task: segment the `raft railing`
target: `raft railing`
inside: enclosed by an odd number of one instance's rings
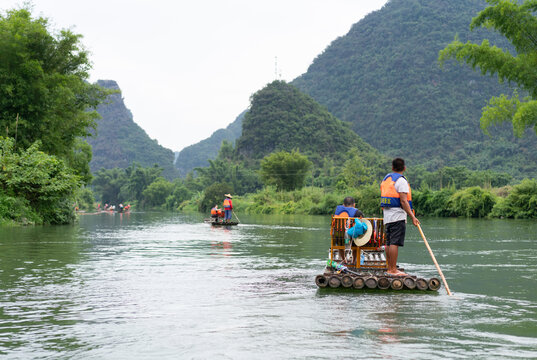
[[[346,249],[345,244],[345,233],[348,228],[352,227],[359,218],[333,216],[332,220],[330,233],[331,237],[331,244],[329,258],[335,261],[342,261],[348,266],[356,268],[366,268],[387,269],[387,264],[384,255],[383,247],[385,244],[385,233],[383,223],[383,218],[362,218],[370,221],[373,228],[369,241],[362,246],[357,246],[352,239],[350,248],[352,252],[352,262],[348,263],[344,262],[344,257],[340,255]],[[334,253],[338,253],[341,259],[334,259]]]

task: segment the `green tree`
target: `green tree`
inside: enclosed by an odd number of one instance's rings
[[[95,202],[95,198],[94,194],[91,190],[91,189],[87,187],[83,187],[77,191],[76,198],[76,202],[78,206],[79,209],[89,211],[95,210],[94,204]]]
[[[285,151],[276,152],[269,155],[262,159],[260,172],[262,180],[266,185],[275,185],[277,190],[291,190],[298,189],[304,186],[304,182],[308,173],[312,166],[312,164],[305,155],[301,155],[298,150],[294,150],[290,153]]]
[[[229,193],[233,193],[233,189],[231,185],[224,183],[216,183],[211,185],[204,190],[204,195],[199,205],[199,211],[206,212],[211,209],[215,205],[219,205],[223,204],[224,194]]]
[[[92,158],[92,149],[90,145],[85,141],[81,139],[76,139],[74,144],[73,151],[66,155],[65,159],[67,165],[73,169],[76,175],[80,176],[82,181],[85,185],[89,185],[93,178],[90,168],[89,164]]]
[[[497,75],[500,81],[517,84],[523,91],[529,93],[528,97],[521,99],[516,91],[511,98],[505,95],[491,98],[488,104],[483,110],[480,124],[486,133],[489,126],[502,123],[508,121],[512,122],[515,135],[521,136],[526,128],[533,127],[537,134],[537,18],[534,14],[537,10],[537,0],[527,0],[521,4],[514,0],[486,0],[491,5],[483,10],[472,21],[470,25],[471,30],[480,27],[493,28],[506,37],[515,48],[517,54],[513,55],[508,51],[491,45],[488,40],[484,40],[480,45],[469,42],[463,44],[457,38],[439,53],[439,60],[442,64],[448,59],[453,58],[479,68],[483,74]]]
[[[364,185],[373,183],[375,180],[374,178],[375,174],[371,170],[371,168],[368,168],[363,158],[358,155],[357,149],[352,149],[350,152],[350,156],[348,160],[346,160],[338,177],[338,182],[340,181],[348,187],[356,188]]]
[[[245,164],[243,163],[217,159],[218,160],[208,160],[209,164],[209,167],[195,169],[198,173],[198,179],[202,186],[206,187],[214,183],[222,182],[230,184],[234,188],[236,193],[241,195],[245,193],[252,192],[262,187],[261,186],[258,176],[254,170],[247,168]]]
[[[430,188],[426,187],[420,191],[413,191],[413,205],[418,215],[426,215],[446,217],[451,216],[454,214],[452,209],[451,209],[449,201],[456,191],[455,186],[445,187],[443,189],[436,191],[432,191]]]
[[[0,137],[0,192],[12,198],[22,198],[33,209],[38,213],[44,223],[58,224],[69,223],[74,219],[73,206],[75,192],[80,186],[80,177],[74,174],[72,170],[65,165],[64,161],[54,156],[49,155],[39,150],[39,142],[35,143],[28,148],[19,153],[14,150],[14,139]]]
[[[534,179],[525,179],[519,184],[514,186],[507,198],[500,200],[493,209],[492,216],[514,218],[537,218],[537,181]]]
[[[501,187],[507,185],[512,180],[512,176],[506,173],[498,173],[488,170],[478,171],[470,172],[464,186],[470,187],[474,186],[487,187]]]
[[[96,194],[102,204],[113,204],[115,205],[124,202],[126,200],[121,193],[122,186],[128,181],[124,169],[114,168],[112,169],[102,169],[96,172],[92,184]]]
[[[457,216],[472,217],[477,217],[479,218],[488,216],[492,210],[496,202],[496,198],[489,190],[485,190],[478,187],[474,187],[461,190],[458,191],[451,196],[449,200],[450,211]]]
[[[181,179],[178,178],[174,180],[172,193],[166,198],[166,208],[170,210],[175,210],[185,201],[191,198],[193,194],[190,190],[186,187]]]
[[[234,155],[234,151],[233,144],[227,140],[223,140],[217,157],[218,160],[232,160]]]
[[[184,184],[187,189],[192,192],[199,192],[203,191],[204,188],[201,181],[200,181],[199,177],[195,177],[193,171],[189,171],[191,172],[188,172],[184,180]]]
[[[154,164],[154,166],[145,168],[136,163],[134,163],[125,170],[125,173],[127,180],[122,189],[122,197],[139,202],[143,202],[143,193],[148,187],[151,184],[159,177],[163,170],[158,164]]]
[[[167,197],[173,192],[174,185],[167,180],[161,177],[159,177],[148,186],[142,193],[143,197],[143,207],[161,207],[165,205]]]
[[[206,187],[214,183],[221,182],[229,182],[230,178],[231,170],[233,165],[230,161],[216,160],[208,160],[209,164],[209,167],[201,168],[196,168],[199,178],[203,186]]]
[[[40,139],[42,151],[62,157],[70,156],[79,137],[90,136],[89,129],[95,127],[95,119],[99,116],[94,109],[110,92],[87,82],[90,65],[87,52],[80,43],[81,35],[75,34],[69,30],[61,30],[54,35],[49,30],[49,21],[44,18],[33,18],[28,9],[8,10],[4,15],[0,15],[0,129],[5,130],[8,136],[15,138],[17,148],[27,149],[36,141]]]

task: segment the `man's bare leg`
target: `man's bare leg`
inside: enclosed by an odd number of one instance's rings
[[[388,248],[388,273],[394,274],[398,273],[398,271],[396,267],[398,255],[398,246],[396,245],[390,245]]]
[[[398,249],[396,245],[390,245],[388,248],[387,255],[388,269],[388,273],[390,273],[394,274],[397,272],[396,265],[397,258],[398,254]]]
[[[388,267],[388,273],[393,275],[406,276],[407,274],[397,269],[398,247],[400,246],[396,245],[391,245],[388,250],[389,254]]]
[[[389,245],[385,245],[385,251],[386,261],[388,268],[388,272],[389,270],[389,263],[390,265],[389,256],[389,251],[390,247]]]

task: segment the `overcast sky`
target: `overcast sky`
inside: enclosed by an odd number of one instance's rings
[[[54,29],[70,28],[76,33],[83,35],[82,43],[90,50],[93,67],[90,80],[107,79],[116,80],[122,90],[124,101],[133,114],[134,121],[163,146],[176,151],[209,137],[214,131],[231,123],[241,111],[248,107],[250,95],[278,77],[289,82],[305,72],[313,60],[335,39],[346,34],[352,25],[372,11],[380,9],[388,0],[98,0],[34,0],[34,14],[49,18]],[[0,0],[1,11],[21,6],[22,1]]]

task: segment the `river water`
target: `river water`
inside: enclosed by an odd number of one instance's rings
[[[317,289],[314,277],[323,271],[329,247],[329,217],[279,216],[240,216],[243,223],[231,229],[215,228],[203,223],[203,215],[160,213],[84,215],[75,226],[2,228],[0,234],[0,356],[9,359],[55,359],[59,358],[108,359],[251,359],[356,358],[360,359],[505,358],[537,358],[537,223],[533,221],[453,219],[422,219],[422,227],[455,296],[448,297],[443,286],[439,292],[371,291],[344,289]],[[412,226],[398,261],[407,272],[428,278],[438,275],[418,232]]]

